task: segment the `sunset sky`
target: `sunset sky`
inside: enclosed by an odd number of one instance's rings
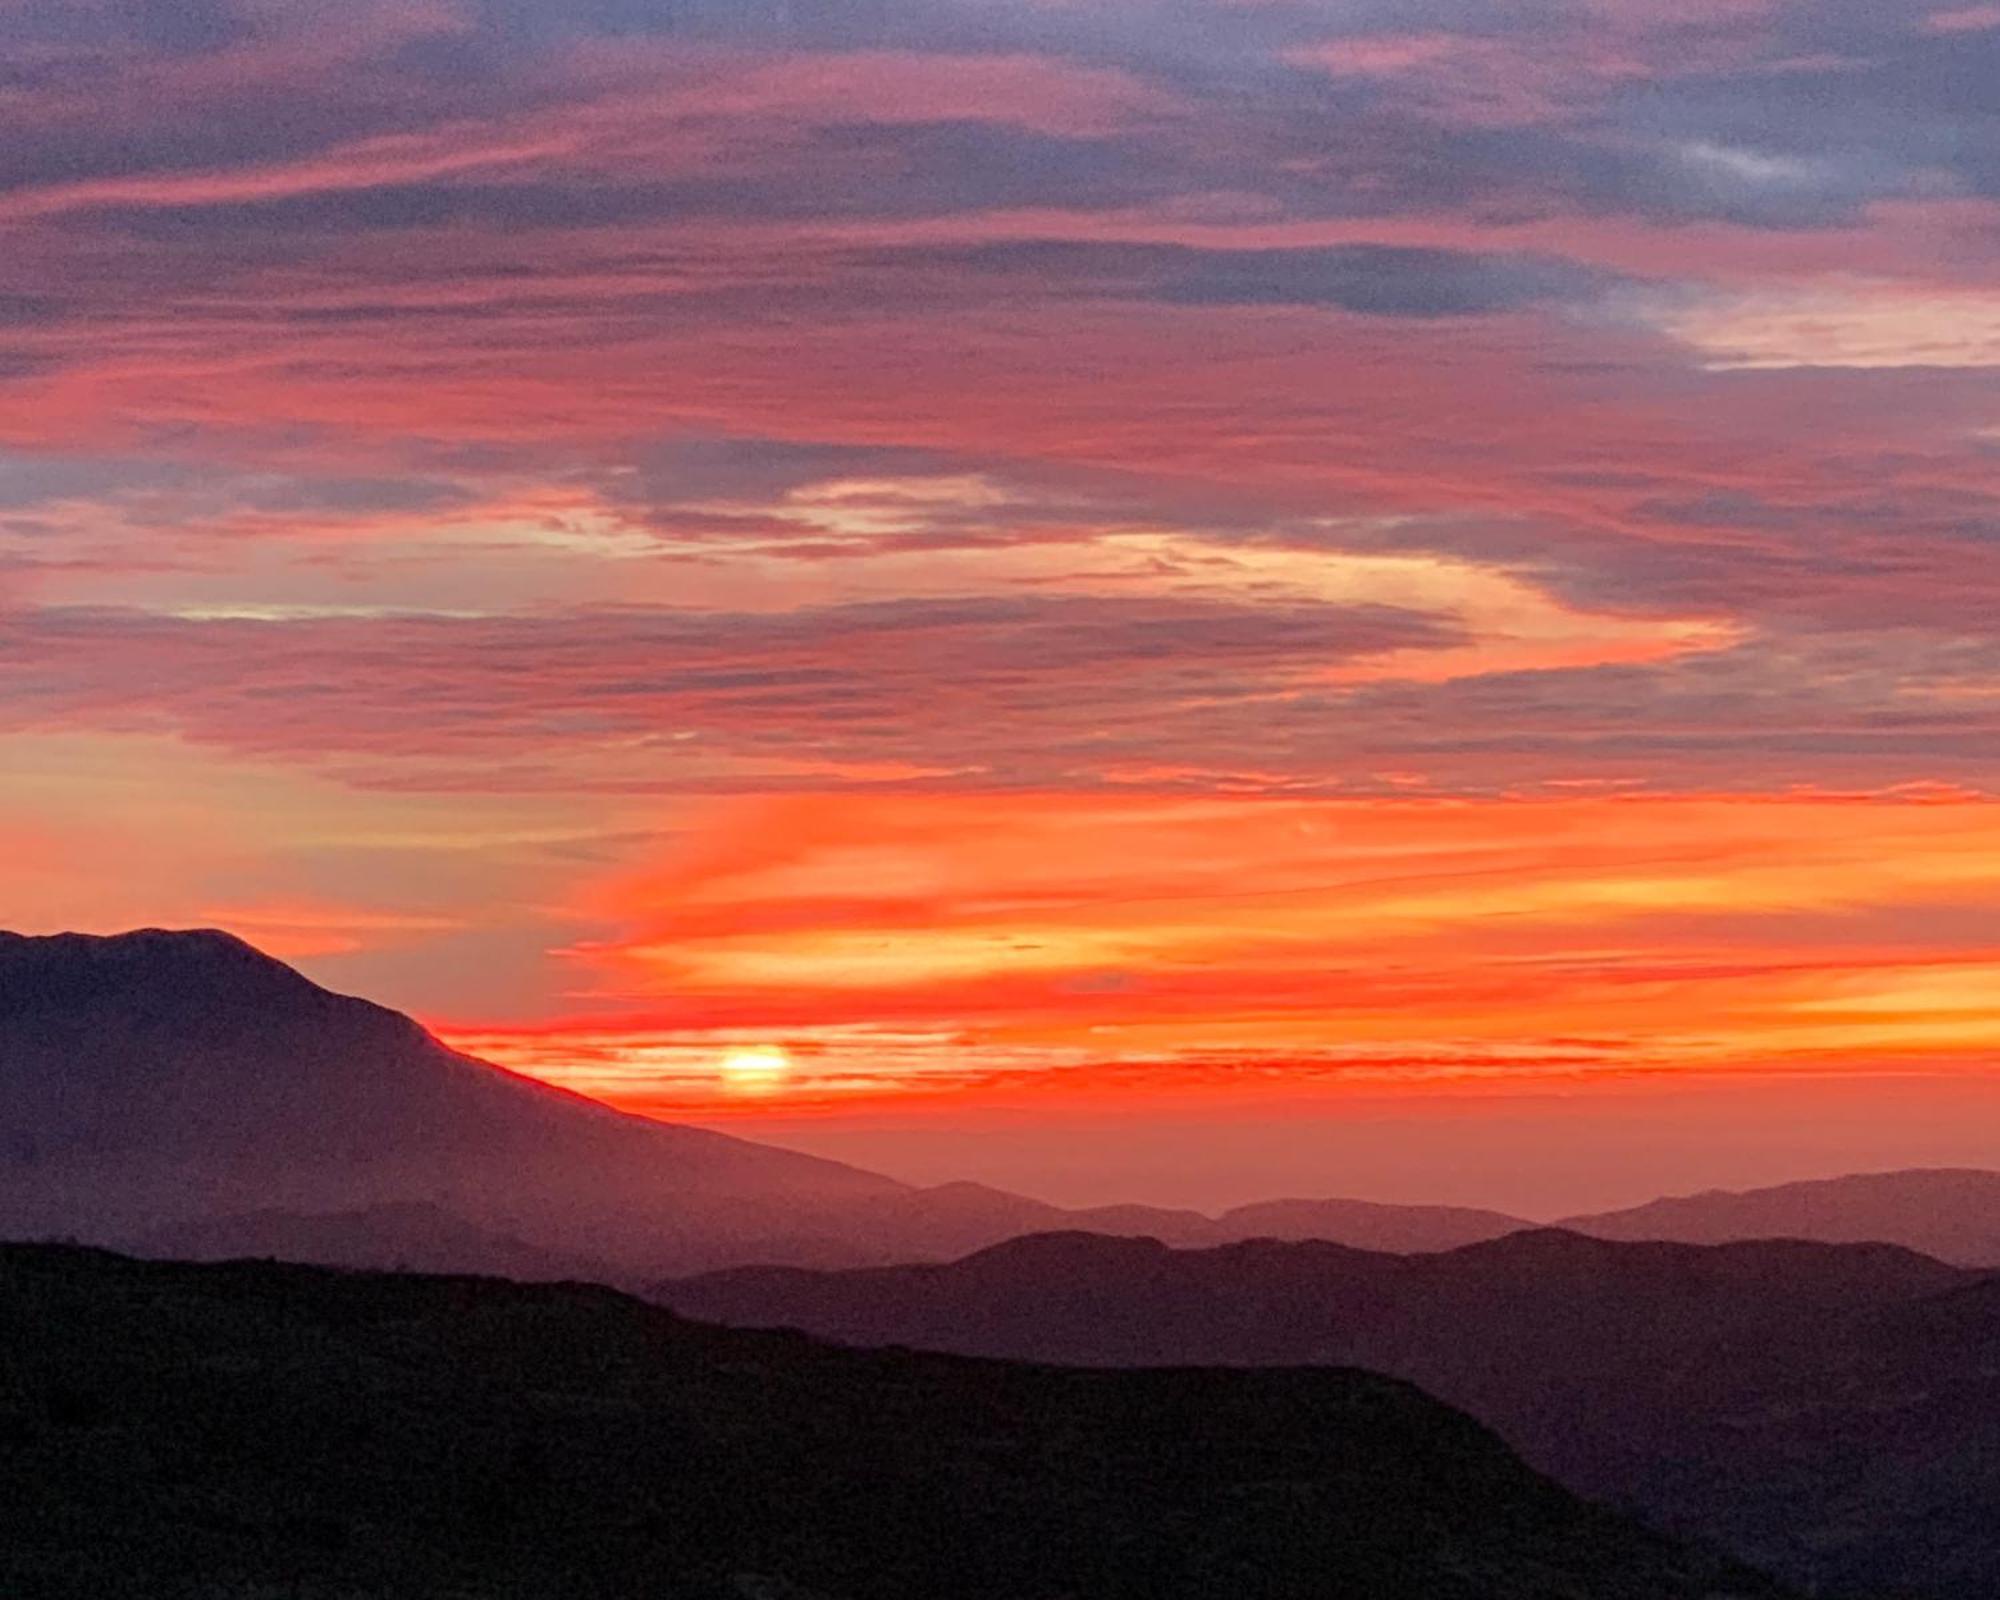
[[[623,1104],[935,1180],[965,1175],[1059,1198],[1232,1202],[1285,1189],[1561,1208],[1854,1167],[2000,1160],[2000,7],[1784,0],[0,0],[0,924],[24,931],[222,924],[332,984],[407,1009],[466,1049]]]

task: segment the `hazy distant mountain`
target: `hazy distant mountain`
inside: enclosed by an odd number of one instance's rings
[[[976,1183],[958,1182],[875,1197],[853,1211],[880,1264],[950,1259],[1003,1240],[1054,1229],[1075,1228],[1114,1237],[1147,1236],[1190,1244],[1216,1243],[1216,1223],[1198,1212],[1134,1205],[1071,1210]]]
[[[108,938],[0,936],[0,1234],[130,1240],[182,1223],[241,1213],[325,1214],[422,1203],[553,1253],[640,1261],[741,1259],[742,1241],[815,1229],[850,1203],[898,1194],[905,1186],[857,1169],[716,1134],[637,1118],[452,1052],[402,1015],[327,991],[224,933],[146,931]]]
[[[205,1256],[235,1252],[337,1262],[513,1271],[506,1249],[527,1250],[533,1276],[598,1271],[645,1276],[743,1260],[835,1265],[949,1258],[1017,1235],[1063,1227],[1216,1244],[1253,1231],[1310,1232],[1409,1249],[1519,1225],[1489,1214],[1339,1201],[1285,1202],[1213,1218],[1137,1205],[1072,1211],[971,1183],[920,1190],[849,1167],[708,1132],[629,1116],[451,1051],[401,1014],[327,991],[226,933],[147,931],[111,937],[0,935],[0,1237],[61,1236]]]
[[[1220,1215],[1133,1205],[1070,1210],[968,1182],[921,1190],[850,1167],[701,1130],[635,1118],[449,1050],[405,1016],[327,991],[226,933],[152,931],[109,937],[0,935],[0,1236],[66,1235],[153,1248],[178,1225],[253,1215],[236,1233],[256,1253],[288,1254],[309,1232],[298,1219],[346,1217],[338,1230],[322,1222],[312,1253],[336,1260],[393,1261],[415,1205],[463,1223],[466,1258],[419,1251],[426,1265],[488,1268],[492,1235],[585,1269],[653,1274],[747,1261],[833,1266],[947,1259],[1023,1234],[1070,1229],[1204,1246],[1257,1237],[1314,1238],[1397,1252],[1448,1249],[1530,1227],[1499,1212],[1328,1199],[1278,1200]],[[2000,1261],[2000,1174],[1911,1172],[1677,1201],[1576,1222],[1580,1230],[1610,1236],[1890,1238],[1963,1262]],[[385,1229],[379,1248],[362,1237],[371,1217]]]
[[[2000,1172],[1965,1169],[1936,1169],[1863,1174],[1737,1192],[1717,1191],[1657,1200],[1631,1209],[1569,1218],[1558,1226],[1607,1238],[1676,1240],[1703,1243],[1748,1238],[1792,1237],[1834,1242],[1882,1241],[1901,1244],[1948,1261],[1969,1266],[2000,1267]]]
[[[1318,1243],[1259,1242],[1182,1251],[1151,1241],[1064,1234],[1016,1240],[954,1263],[835,1273],[745,1268],[660,1285],[656,1297],[684,1313],[742,1326],[791,1327],[849,1342],[1110,1366],[1352,1364],[1407,1378],[1492,1425],[1532,1462],[1581,1492],[1637,1505],[1685,1530],[1717,1536],[1793,1575],[1839,1581],[1845,1594],[1903,1564],[1907,1593],[1971,1600],[2000,1590],[1947,1587],[1936,1552],[1949,1545],[1960,1569],[2000,1556],[1996,1501],[1951,1490],[1952,1462],[1975,1457],[1968,1486],[2000,1473],[1999,1347],[1964,1334],[1943,1354],[1926,1321],[1912,1339],[1924,1352],[1855,1377],[1856,1350],[1874,1350],[1892,1318],[1977,1281],[1975,1275],[1894,1246],[1771,1241],[1710,1246],[1612,1242],[1551,1230],[1519,1233],[1442,1254],[1395,1256]],[[1911,1457],[1930,1460],[1930,1499],[1891,1495],[1907,1512],[1875,1519],[1851,1499],[1851,1486],[1889,1468],[1871,1452],[1872,1416],[1910,1414],[1934,1390],[1962,1407],[1928,1459],[1911,1424]]]
[[[1217,1218],[1217,1228],[1229,1239],[1329,1240],[1364,1249],[1402,1253],[1450,1250],[1536,1227],[1530,1221],[1489,1210],[1443,1206],[1390,1205],[1356,1200],[1281,1199],[1236,1207]]]
[[[9,1331],[0,1377],[1,1592],[28,1600],[155,1596],[369,1600],[658,1596],[670,1600],[1628,1600],[1780,1600],[1774,1584],[1576,1499],[1526,1468],[1483,1428],[1403,1384],[1351,1370],[1072,1372],[911,1354],[841,1352],[793,1338],[701,1328],[602,1289],[522,1287],[489,1280],[355,1276],[280,1266],[172,1267],[59,1248],[0,1248],[0,1321]]]
[[[1461,1403],[1484,1406],[1493,1421],[1546,1404],[1549,1372],[1647,1374],[1664,1354],[1721,1342],[1760,1342],[1811,1319],[1895,1303],[1967,1282],[1970,1274],[1896,1247],[1781,1241],[1712,1247],[1615,1243],[1539,1230],[1432,1255],[1393,1255],[1320,1242],[1251,1241],[1205,1249],[1174,1249],[1154,1240],[1065,1233],[1022,1237],[949,1263],[837,1271],[747,1266],[666,1281],[651,1296],[685,1314],[736,1326],[791,1328],[857,1345],[901,1344],[973,1355],[1099,1365],[1344,1363],[1395,1371]]]
[[[1447,1249],[1529,1228],[1534,1224],[1501,1213],[1448,1207],[1391,1205],[1352,1200],[1278,1200],[1239,1207],[1214,1217],[1190,1210],[1133,1205],[1065,1208],[973,1183],[955,1183],[883,1197],[866,1205],[870,1236],[881,1245],[883,1263],[952,1258],[1005,1240],[1035,1233],[1074,1231],[1114,1237],[1147,1237],[1178,1246],[1218,1245],[1255,1238],[1323,1239],[1365,1248],[1406,1252]]]

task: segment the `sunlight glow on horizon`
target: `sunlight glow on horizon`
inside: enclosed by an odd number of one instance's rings
[[[722,1057],[717,1068],[724,1088],[732,1093],[753,1095],[774,1093],[782,1088],[792,1069],[792,1062],[787,1052],[778,1046],[731,1050]]]
[[[1117,1092],[1248,1089],[1270,1070],[1315,1091],[1618,1081],[1663,1072],[1738,1074],[1980,1069],[2000,1045],[2000,1001],[1984,982],[2000,946],[1937,940],[2000,896],[2000,805],[1979,796],[1927,791],[1903,796],[1556,796],[1485,801],[830,796],[714,806],[658,864],[602,880],[580,899],[576,914],[625,932],[571,948],[566,1015],[546,1025],[456,1022],[446,1030],[465,1047],[623,1105],[690,1115],[717,1104],[700,1066],[728,1032],[777,1025],[791,1045],[788,1104],[834,1106],[1003,1097],[1041,1081],[1061,1099],[1117,1083]]]

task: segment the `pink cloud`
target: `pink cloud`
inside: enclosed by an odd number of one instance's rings
[[[1979,5],[1930,13],[1924,20],[1924,27],[1932,33],[1951,34],[1986,31],[2000,27],[2000,6]]]

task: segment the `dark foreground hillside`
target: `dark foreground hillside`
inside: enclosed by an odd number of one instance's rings
[[[852,1343],[1111,1367],[1197,1362],[1246,1367],[1342,1364],[1398,1375],[1491,1425],[1531,1462],[1581,1494],[1638,1510],[1654,1525],[1712,1542],[1829,1600],[1991,1600],[2000,1594],[2000,1282],[1892,1246],[1777,1240],[1711,1246],[1616,1242],[1540,1230],[1436,1254],[1397,1257],[1321,1243],[1256,1242],[1206,1250],[1174,1250],[1153,1241],[1061,1234],[1018,1240],[953,1263],[843,1272],[744,1268],[659,1285],[657,1298],[687,1315],[745,1327],[786,1327]]]
[[[58,1247],[0,1246],[0,1592],[15,1600],[205,1597],[688,1597],[692,1600],[1216,1600],[1481,1600],[1763,1600],[1776,1588],[1583,1504],[1523,1467],[1492,1434],[1406,1385],[1348,1370],[1082,1372],[897,1352],[842,1352],[795,1336],[714,1330],[599,1288],[352,1274],[274,1265],[171,1266]]]

